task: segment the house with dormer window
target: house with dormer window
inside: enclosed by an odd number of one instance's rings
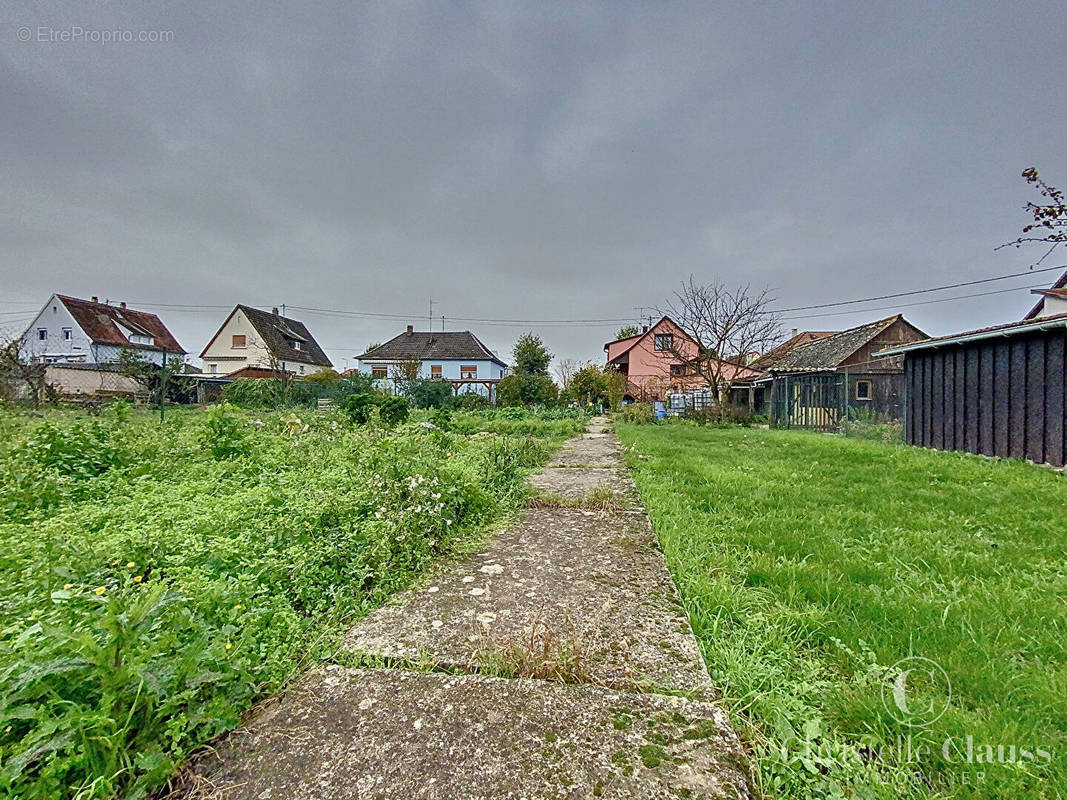
[[[95,296],[88,300],[54,293],[25,331],[19,343],[20,358],[27,363],[66,365],[106,365],[117,364],[123,351],[134,351],[152,363],[162,364],[165,353],[167,359],[184,358],[186,352],[157,315],[127,307],[126,303],[101,303]]]
[[[415,331],[413,325],[408,325],[406,331],[358,356],[361,371],[382,382],[382,388],[388,388],[394,368],[402,364],[418,363],[418,377],[449,382],[455,394],[474,392],[493,398],[496,384],[508,374],[508,366],[470,331],[435,332],[429,331]]]
[[[269,312],[239,304],[232,311],[201,353],[203,375],[227,376],[245,369],[242,375],[275,374],[288,374],[297,377],[311,374],[321,369],[332,367],[332,363],[304,324],[297,320],[279,314],[276,307]]]

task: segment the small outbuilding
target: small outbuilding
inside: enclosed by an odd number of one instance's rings
[[[764,374],[746,383],[735,385],[735,403],[741,403],[746,389],[755,397],[754,405],[765,410],[773,426],[831,431],[838,429],[843,421],[860,414],[895,419],[902,415],[904,396],[902,358],[886,357],[875,352],[893,345],[927,339],[926,335],[899,314],[838,332],[808,332],[798,334],[754,363]]]
[[[1067,464],[1067,442],[1065,438],[1065,401],[1067,373],[1063,364],[1067,347],[1067,310],[1062,312],[1047,300],[1057,301],[1064,282],[1045,293],[1035,309],[1021,321],[888,348],[876,355],[904,359],[905,408],[904,429],[906,441],[913,445],[1003,457],[1015,457],[1056,466]]]

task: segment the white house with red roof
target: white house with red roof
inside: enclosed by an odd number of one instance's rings
[[[29,363],[98,365],[117,363],[123,350],[136,352],[152,363],[162,364],[164,357],[184,359],[186,352],[157,315],[128,308],[124,302],[113,304],[99,302],[97,297],[85,300],[55,293],[26,329],[19,342],[20,358]]]

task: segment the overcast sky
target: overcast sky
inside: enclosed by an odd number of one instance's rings
[[[0,30],[0,329],[23,323],[54,292],[123,300],[159,313],[187,350],[197,355],[234,303],[280,307],[306,322],[340,369],[370,342],[388,339],[411,321],[424,330],[432,297],[436,328],[470,329],[503,355],[527,328],[538,331],[558,356],[598,360],[617,326],[505,325],[448,319],[637,319],[639,307],[659,307],[683,277],[774,287],[784,309],[1024,271],[1043,251],[993,249],[1020,234],[1026,200],[1037,199],[1018,174],[1033,164],[1054,184],[1067,186],[1067,106],[1061,78],[1067,34],[1062,3],[901,3],[725,4],[305,3],[285,7],[259,1],[217,12],[173,3],[4,3]],[[1033,304],[1026,287],[1053,281],[1048,273],[974,288],[969,293],[1020,286],[1018,292],[918,306],[873,303],[836,316],[786,320],[786,328],[836,329],[900,312],[931,335],[1017,319]],[[306,308],[396,314],[385,318],[327,315]],[[97,41],[113,33],[171,41]],[[1065,251],[1044,265],[1067,263]]]

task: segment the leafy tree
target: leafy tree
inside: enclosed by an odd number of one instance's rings
[[[609,409],[613,411],[617,410],[620,406],[625,396],[627,384],[626,377],[614,369],[604,369],[604,393],[608,402]]]
[[[581,403],[587,405],[591,404],[605,392],[607,385],[604,371],[598,365],[590,363],[578,370],[572,378],[569,389],[572,396]]]
[[[182,376],[183,360],[177,356],[167,359],[165,367],[151,361],[138,351],[131,349],[121,349],[119,355],[119,368],[121,373],[140,384],[157,399],[165,379],[166,383],[166,399],[176,402],[192,402],[195,398],[195,385],[191,379]]]
[[[42,363],[32,362],[21,357],[20,352],[20,340],[16,338],[0,345],[0,388],[4,397],[12,400],[19,395],[19,383],[25,384],[30,399],[34,406],[39,406],[43,401],[54,402],[56,398],[56,393],[53,387],[46,382],[46,366]]]
[[[634,325],[626,326],[619,329],[616,334],[616,339],[623,339],[638,335],[640,331],[638,327]]]
[[[552,405],[558,400],[558,389],[553,381],[546,375],[512,374],[501,380],[497,385],[497,400],[499,405],[507,406]]]
[[[547,348],[540,337],[532,333],[526,333],[518,339],[513,349],[513,356],[516,374],[523,375],[548,376],[548,367],[553,355]]]

